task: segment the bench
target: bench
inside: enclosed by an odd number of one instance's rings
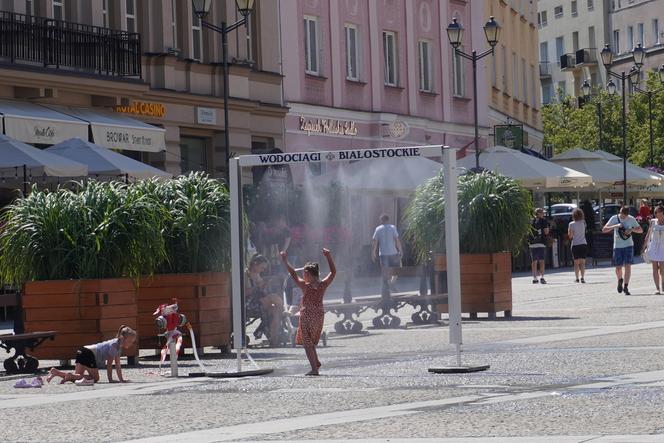
[[[32,351],[48,339],[54,340],[57,331],[46,331],[44,332],[34,332],[28,333],[0,335],[0,348],[5,349],[9,354],[13,348],[15,351],[14,356],[6,359],[4,362],[4,368],[8,374],[25,373],[33,373],[39,368],[39,360],[25,352],[27,347]]]
[[[435,305],[447,302],[447,294],[422,295],[418,293],[398,293],[385,296],[356,297],[352,302],[340,302],[324,303],[324,311],[334,313],[337,317],[344,316],[334,326],[337,334],[358,334],[362,332],[362,323],[355,319],[369,308],[380,314],[373,318],[372,323],[375,329],[393,329],[400,327],[401,319],[391,313],[392,310],[397,311],[408,304],[418,310],[411,317],[413,323],[418,325],[429,324],[436,324],[439,320],[438,315],[435,311]]]

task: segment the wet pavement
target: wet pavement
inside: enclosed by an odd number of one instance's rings
[[[141,441],[146,442],[298,441],[447,442],[664,442],[664,296],[654,295],[649,264],[634,266],[630,297],[617,294],[612,267],[589,268],[585,285],[574,283],[573,273],[568,270],[548,274],[548,285],[532,284],[529,275],[513,276],[513,317],[463,321],[464,364],[490,364],[490,370],[468,374],[430,374],[427,369],[456,363],[446,326],[416,326],[409,324],[411,309],[399,310],[403,326],[395,330],[370,330],[373,311],[366,311],[360,316],[367,333],[354,336],[329,335],[327,347],[320,347],[321,377],[304,377],[307,367],[303,349],[254,347],[249,351],[260,367],[275,369],[271,375],[238,379],[185,377],[188,372],[201,372],[189,355],[181,362],[179,379],[160,375],[158,361],[147,352],[137,368],[123,369],[131,384],[108,384],[103,373],[102,382],[92,387],[50,384],[38,389],[14,389],[15,379],[0,377],[0,407],[4,425],[0,433],[0,442],[35,442]],[[208,348],[203,362],[212,372],[233,370],[236,364],[235,355],[222,356]],[[327,314],[326,327],[329,333],[336,318]]]

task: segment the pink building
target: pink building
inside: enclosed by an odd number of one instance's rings
[[[285,151],[327,150],[425,144],[444,144],[461,147],[472,143],[474,130],[471,64],[465,60],[455,60],[445,30],[452,18],[456,16],[466,29],[464,37],[466,52],[486,50],[487,46],[482,27],[486,21],[486,9],[481,1],[473,8],[470,1],[442,0],[286,0],[281,2],[281,32],[285,103],[290,108],[285,121]],[[490,56],[478,62],[479,117],[480,135],[488,136],[488,61]]]

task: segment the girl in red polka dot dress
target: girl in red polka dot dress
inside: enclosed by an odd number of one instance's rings
[[[323,279],[319,280],[319,263],[308,263],[304,266],[303,279],[298,276],[295,270],[288,261],[287,253],[283,251],[280,254],[283,262],[295,283],[301,290],[303,295],[300,308],[300,318],[295,343],[303,345],[312,370],[305,375],[318,376],[321,364],[318,358],[316,347],[322,332],[324,317],[323,299],[325,291],[332,282],[336,274],[336,268],[330,250],[323,248],[322,252],[328,262],[330,273]]]

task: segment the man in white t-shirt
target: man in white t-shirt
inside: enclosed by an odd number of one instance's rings
[[[393,269],[401,266],[402,248],[398,232],[395,226],[389,223],[389,217],[386,215],[381,215],[380,220],[380,224],[374,231],[372,245],[372,258],[374,263],[378,257],[380,260],[381,271],[383,280],[383,293],[389,294],[390,286],[394,289],[394,283],[397,279]]]

